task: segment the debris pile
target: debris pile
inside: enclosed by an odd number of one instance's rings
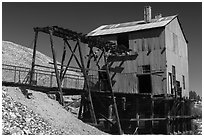
[[[65,131],[52,129],[51,125],[46,121],[38,114],[34,113],[31,109],[29,109],[24,105],[20,103],[15,101],[4,91],[2,93],[2,134],[5,135],[53,135],[58,134],[56,135],[67,134],[64,132]]]
[[[2,86],[3,93],[2,112],[3,118],[2,122],[3,128],[3,134],[26,134],[28,133],[37,135],[42,134],[50,135],[54,134],[59,135],[63,134],[70,135],[101,135],[106,134],[96,128],[84,123],[80,120],[76,118],[73,114],[64,109],[56,100],[54,100],[47,96],[47,94],[31,90],[26,90],[30,95],[29,99],[23,92],[21,88],[15,87],[8,87]],[[24,131],[24,129],[28,129],[28,132]]]

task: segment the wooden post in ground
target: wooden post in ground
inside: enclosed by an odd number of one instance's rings
[[[169,106],[168,102],[169,104],[168,100],[165,100],[165,106],[164,104],[165,108],[164,111],[165,109],[165,117],[167,118],[166,121],[166,134],[169,135],[170,133],[170,125],[169,116],[170,118],[169,113]]]
[[[140,103],[139,98],[136,98],[136,115],[138,130],[140,125],[139,116],[139,108],[140,104],[138,103]]]
[[[37,39],[38,35],[38,31],[34,29],[35,33],[34,46],[33,51],[32,64],[31,63],[30,77],[29,84],[32,85],[33,83],[32,84],[33,81],[34,73],[35,61],[36,53]]]
[[[79,53],[80,58],[81,62],[81,70],[84,76],[85,82],[84,80],[85,84],[85,90],[88,91],[88,97],[89,103],[88,101],[90,109],[90,113],[92,120],[93,123],[96,124],[97,124],[96,118],[95,114],[92,100],[91,93],[89,86],[89,84],[87,74],[85,70],[85,67],[83,58],[82,54],[81,47],[79,39],[77,39],[77,42]]]
[[[123,134],[123,133],[120,122],[119,114],[118,113],[116,101],[114,96],[112,84],[110,76],[109,69],[108,65],[107,58],[105,51],[105,47],[103,50],[104,50],[104,60],[106,68],[106,70],[108,81],[110,88],[111,96],[113,101],[114,109],[116,117],[117,127],[118,125],[118,131],[120,135]]]
[[[85,97],[84,96],[86,95],[82,94],[81,96],[80,109],[79,107],[78,119],[82,119],[82,110],[84,105],[84,101]]]
[[[151,119],[155,118],[154,117],[154,100],[152,96],[151,97]],[[154,123],[153,119],[151,122],[150,133],[153,134],[153,129]]]
[[[52,30],[49,30],[50,41],[51,43],[51,47],[53,58],[55,72],[58,88],[59,90],[57,96],[56,94],[57,100],[58,100],[60,104],[64,106],[63,93],[62,94],[61,82],[59,74],[57,67],[57,61],[56,60],[54,47],[53,42],[52,34]]]

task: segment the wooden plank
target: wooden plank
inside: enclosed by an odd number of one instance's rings
[[[124,67],[119,67],[115,66],[117,67],[112,68],[114,67],[110,68],[110,72],[121,73],[124,69]]]
[[[134,60],[136,59],[138,55],[137,54],[135,55],[131,55],[117,56],[110,56],[108,57],[107,62],[114,62],[121,61]]]
[[[53,58],[55,71],[57,82],[58,87],[59,91],[59,100],[58,100],[61,105],[64,106],[63,93],[62,94],[61,82],[58,70],[57,69],[57,63],[55,55],[54,45],[53,44],[52,32],[50,29],[49,33],[51,45],[51,47]]]
[[[66,47],[64,43],[63,53],[61,63],[60,77],[61,83],[63,79],[63,77],[62,79],[63,67],[66,54]]]

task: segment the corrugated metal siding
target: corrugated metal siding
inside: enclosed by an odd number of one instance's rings
[[[116,24],[107,25],[103,25],[87,34],[89,36],[98,36],[111,34],[115,34],[129,32],[135,31],[148,29],[162,27],[168,24],[171,20],[175,18],[177,16],[170,16],[168,17],[163,17],[159,19],[153,19],[151,23],[144,23],[144,21],[139,21],[131,22]]]
[[[165,68],[165,61],[166,63],[165,57],[165,53],[161,54],[161,50],[163,49],[164,45],[164,28],[156,28],[158,29],[154,29],[143,31],[141,31],[129,33],[129,48],[137,52],[138,52],[138,57],[133,61],[126,61],[121,65],[124,69],[121,74],[116,74],[114,78],[115,83],[113,87],[115,92],[137,93],[139,93],[138,90],[138,81],[137,74],[142,74],[142,71],[141,66],[144,65],[151,65],[151,69],[154,71],[164,70]],[[162,81],[165,76],[165,73],[163,73],[158,76],[159,75],[152,75],[152,92],[155,94],[164,94],[164,84],[166,84]],[[114,62],[112,66],[113,68],[120,65],[121,62]],[[147,54],[148,50],[152,50],[148,56]],[[116,38],[111,40],[115,42],[116,42]],[[111,72],[111,76],[115,73]]]

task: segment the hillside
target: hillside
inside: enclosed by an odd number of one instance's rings
[[[58,134],[75,135],[96,135],[107,134],[102,132],[96,128],[84,123],[80,120],[76,118],[73,114],[64,109],[58,102],[50,98],[44,93],[38,92],[31,90],[27,90],[27,92],[32,94],[29,100],[24,94],[25,89],[17,87],[8,87],[2,86],[2,115],[3,113],[2,121],[2,134],[28,134],[37,135],[44,134],[48,135],[53,134],[60,135]],[[16,65],[21,66],[30,67],[32,55],[32,49],[30,49],[25,47],[11,42],[3,41],[2,46],[2,63],[5,64]],[[39,52],[37,52],[36,63],[42,65],[48,65],[48,61],[49,63],[53,60]],[[9,73],[3,73],[2,76],[3,79],[7,79],[10,77]],[[71,99],[75,99],[79,97],[74,96],[70,97],[65,97],[70,101],[75,101]],[[75,72],[69,71],[69,73],[78,74]]]

